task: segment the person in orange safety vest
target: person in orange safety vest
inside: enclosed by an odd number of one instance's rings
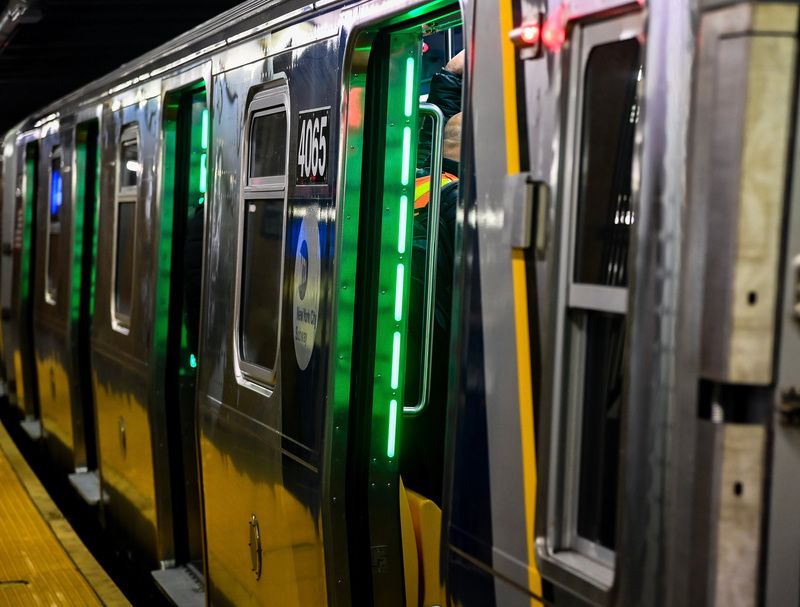
[[[450,118],[445,126],[443,148],[443,158],[441,178],[441,187],[443,192],[451,190],[445,186],[458,181],[458,160],[460,152],[461,138],[461,111]],[[431,175],[424,175],[416,178],[415,183],[414,216],[418,216],[421,209],[426,208],[430,200]]]

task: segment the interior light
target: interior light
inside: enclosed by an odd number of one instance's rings
[[[388,441],[387,446],[387,455],[389,458],[393,458],[395,453],[397,418],[397,401],[393,398],[390,402],[389,421]]]
[[[396,274],[396,298],[395,303],[394,318],[396,322],[400,322],[402,318],[403,304],[404,274],[404,264],[398,264]]]
[[[208,147],[209,129],[209,116],[208,109],[204,109],[202,114],[201,148],[206,151]]]
[[[393,390],[397,390],[399,383],[400,350],[400,342],[401,338],[400,333],[396,331],[393,337],[392,365],[391,370],[391,386]]]
[[[127,171],[136,172],[140,171],[140,163],[134,160],[127,160],[125,166]]]
[[[207,184],[207,155],[208,154],[204,153],[201,156],[200,163],[199,189],[200,193],[205,193]]]
[[[411,117],[413,109],[413,96],[415,72],[415,62],[413,58],[409,57],[406,62],[406,72],[405,95],[405,102],[404,109],[406,117]]]
[[[409,182],[410,154],[411,142],[411,131],[410,127],[404,127],[403,136],[401,179],[402,185],[406,186]]]
[[[408,214],[408,197],[405,195],[401,195],[400,200],[399,220],[398,239],[398,254],[405,254],[406,244],[407,214]]]

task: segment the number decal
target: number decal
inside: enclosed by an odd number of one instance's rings
[[[304,168],[305,162],[305,151],[306,143],[305,130],[302,126],[302,121],[301,123],[300,134],[300,138],[298,146],[298,176],[302,173]]]
[[[306,185],[324,185],[328,183],[328,148],[330,107],[300,112],[298,128],[297,168],[296,183]]]

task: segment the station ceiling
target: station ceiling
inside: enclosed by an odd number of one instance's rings
[[[79,87],[238,4],[242,0],[0,0],[0,133],[4,133],[25,116]]]

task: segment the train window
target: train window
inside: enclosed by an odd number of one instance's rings
[[[49,196],[49,209],[47,225],[45,298],[46,302],[52,305],[56,304],[57,290],[57,278],[59,274],[59,262],[60,256],[58,251],[61,228],[61,211],[63,196],[62,161],[61,150],[56,146],[51,153]]]
[[[286,123],[286,111],[281,108],[277,108],[257,115],[252,119],[250,135],[249,183],[258,183],[262,178],[277,177],[282,181],[285,170],[286,162],[286,147],[285,143]]]
[[[121,191],[130,188],[135,188],[137,185],[140,168],[138,153],[138,141],[135,139],[121,141],[120,168],[120,181],[119,186]]]
[[[575,282],[611,286],[627,286],[626,263],[630,230],[634,218],[631,203],[631,160],[637,108],[635,98],[639,69],[639,42],[634,39],[594,47],[587,63],[581,156],[582,165],[578,209],[574,277]]]
[[[129,332],[133,298],[134,257],[136,222],[136,204],[138,197],[138,186],[141,173],[141,161],[139,151],[138,126],[131,125],[123,129],[120,140],[115,220],[114,272],[112,306],[112,324],[115,329],[125,334]]]
[[[632,158],[638,109],[637,90],[640,73],[640,44],[635,38],[594,47],[588,60],[585,79],[581,173],[576,226],[574,282],[621,288],[627,285],[628,246],[634,214],[631,204]],[[609,549],[614,549],[620,420],[623,377],[623,353],[625,338],[625,314],[601,295],[593,304],[594,310],[575,310],[575,318],[581,325],[576,341],[581,342],[585,353],[583,362],[582,424],[577,525],[578,536]],[[627,297],[622,289],[619,298]]]
[[[564,506],[561,513],[561,548],[576,552],[596,564],[583,569],[605,584],[610,582],[615,560],[618,481],[624,386],[627,369],[625,350],[628,292],[628,254],[632,227],[636,219],[632,202],[635,140],[639,112],[638,95],[642,73],[641,46],[633,28],[624,26],[639,21],[630,18],[587,26],[578,31],[583,47],[574,60],[579,74],[576,113],[572,115],[578,136],[574,152],[573,181],[567,213],[571,216],[568,240],[572,253],[568,274],[564,344],[563,390],[567,419],[566,442],[561,458],[565,467]],[[620,36],[620,27],[630,34]]]
[[[236,350],[240,369],[248,378],[263,383],[273,383],[280,335],[281,293],[285,223],[285,209],[288,129],[287,114],[288,99],[284,87],[261,92],[255,96],[249,108],[246,160],[247,173],[244,186],[240,230],[241,239],[239,284],[237,290]]]

